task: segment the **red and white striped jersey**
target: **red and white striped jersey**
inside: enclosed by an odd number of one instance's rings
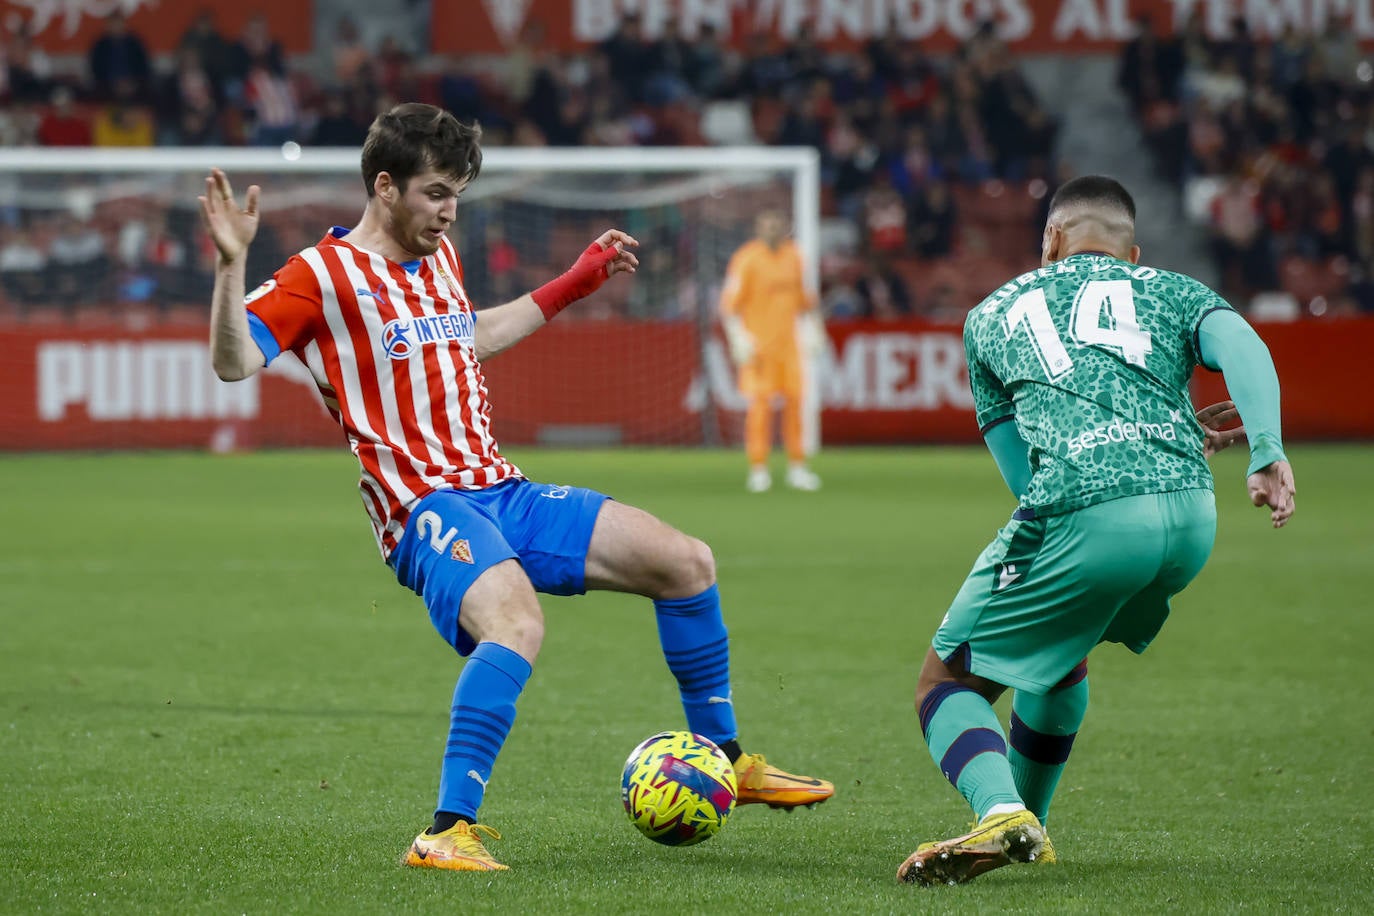
[[[318,244],[295,255],[267,282],[246,297],[247,310],[265,327],[281,351],[290,350],[310,368],[327,408],[343,428],[361,467],[361,493],[383,556],[387,558],[401,536],[411,508],[430,491],[447,488],[482,489],[521,473],[500,454],[491,430],[487,391],[474,348],[474,310],[463,289],[461,261],[447,238],[434,255],[403,265],[349,244],[343,237],[347,230],[335,228]],[[256,327],[254,333],[269,360],[275,355]]]

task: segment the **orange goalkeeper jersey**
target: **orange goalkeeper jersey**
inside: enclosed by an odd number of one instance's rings
[[[797,347],[795,329],[797,316],[813,307],[812,298],[805,288],[800,251],[792,240],[784,240],[775,251],[761,240],[755,239],[745,244],[732,256],[727,269],[722,295],[721,308],[723,314],[738,316],[753,340],[757,351],[761,356],[777,358],[797,358]]]

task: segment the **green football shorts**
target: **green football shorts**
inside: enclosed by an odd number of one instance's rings
[[[936,633],[931,646],[947,662],[964,652],[966,669],[988,680],[1035,694],[1047,693],[1102,641],[1120,642],[1138,654],[1145,650],[1169,616],[1169,598],[1183,589],[1200,571],[1212,550],[1216,526],[1215,499],[1211,490],[1190,490],[1118,498],[1062,515],[1026,519],[1020,510],[979,557]]]

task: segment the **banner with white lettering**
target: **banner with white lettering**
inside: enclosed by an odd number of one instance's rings
[[[521,43],[565,50],[598,43],[612,36],[627,13],[637,14],[643,33],[652,39],[677,30],[691,41],[709,30],[731,46],[762,47],[770,39],[792,41],[805,31],[826,48],[849,48],[886,35],[920,43],[925,50],[947,50],[972,35],[982,22],[990,20],[998,35],[1016,51],[1043,53],[1110,51],[1134,36],[1135,20],[1146,14],[1161,30],[1177,31],[1195,15],[1211,38],[1228,38],[1237,19],[1245,22],[1251,35],[1263,39],[1276,38],[1290,28],[1319,35],[1331,25],[1354,34],[1362,44],[1374,44],[1374,0],[479,0],[432,0],[433,50],[448,53],[501,53]]]
[[[128,30],[143,42],[147,50],[155,54],[175,51],[192,23],[207,13],[222,37],[236,42],[251,19],[264,16],[270,36],[288,53],[307,53],[313,49],[314,0],[274,0],[270,3],[245,3],[240,0],[65,0],[0,0],[0,25],[5,36],[23,30],[29,34],[34,47],[51,54],[87,54],[106,29],[108,20],[117,14],[127,20]]]
[[[265,372],[235,384],[218,381],[209,364],[206,327],[178,326],[137,333],[122,326],[18,325],[0,326],[0,450],[112,449],[182,447],[227,450],[257,447],[342,446],[342,433],[325,412],[309,370],[287,353]],[[737,445],[741,438],[744,403],[722,340],[700,342],[691,323],[574,321],[557,321],[485,366],[497,440],[507,444]],[[818,363],[817,382],[824,445],[979,442],[969,390],[960,327],[913,322],[834,323]],[[1257,325],[1274,357],[1283,385],[1286,439],[1374,439],[1374,400],[1351,395],[1367,388],[1363,357],[1374,349],[1374,318]],[[1194,402],[1210,403],[1226,396],[1220,376],[1200,371],[1195,381]]]

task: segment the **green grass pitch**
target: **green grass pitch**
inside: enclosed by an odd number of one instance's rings
[[[729,452],[512,452],[532,478],[598,487],[712,543],[731,629],[735,694],[744,744],[788,767],[834,779],[838,795],[827,805],[789,815],[751,807],[736,812],[718,838],[689,850],[664,849],[638,836],[621,811],[617,786],[624,757],[644,736],[682,723],[675,689],[660,656],[649,602],[620,594],[545,600],[548,639],[493,780],[482,818],[506,835],[493,849],[513,870],[496,876],[404,870],[397,861],[431,811],[457,658],[433,633],[420,600],[397,585],[375,555],[347,453],[178,454],[6,457],[0,583],[0,913],[419,913],[456,912],[563,913],[1369,912],[1374,903],[1374,713],[1374,504],[1368,496],[1374,449],[1351,446],[1297,447],[1298,515],[1278,533],[1244,499],[1241,449],[1218,457],[1220,532],[1213,558],[1145,657],[1108,645],[1092,656],[1093,702],[1050,821],[1062,865],[1002,869],[960,889],[898,886],[894,869],[918,843],[963,829],[967,810],[927,757],[910,699],[927,641],[971,562],[1013,507],[986,453],[975,449],[832,450],[819,457],[823,492],[744,494],[742,457]]]

